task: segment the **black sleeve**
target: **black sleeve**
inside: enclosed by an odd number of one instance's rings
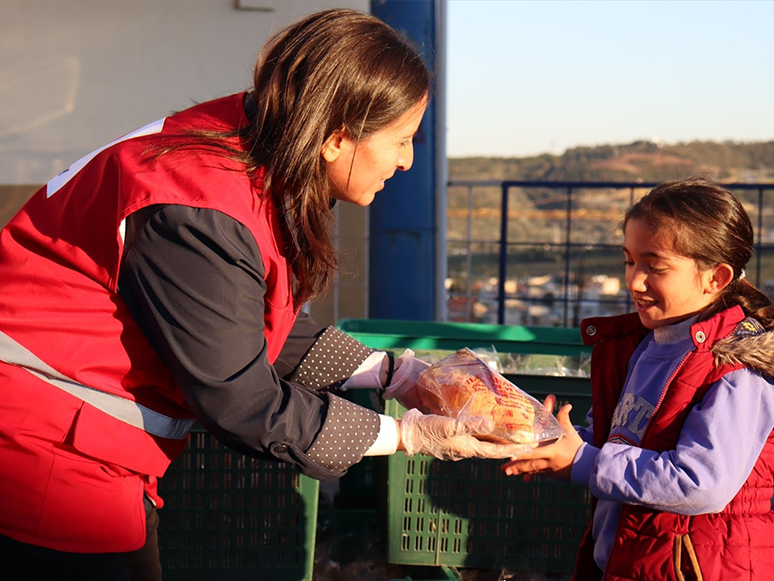
[[[329,412],[333,396],[282,381],[268,360],[263,330],[265,284],[261,257],[254,239],[244,226],[220,212],[166,204],[129,217],[127,224],[127,237],[119,281],[119,293],[156,350],[172,371],[190,407],[204,427],[228,446],[251,456],[272,456],[295,464],[305,473],[320,480],[336,477],[352,462],[322,462],[311,459],[306,453],[335,418]],[[347,426],[351,434],[336,433],[362,443],[354,450],[348,450],[357,462],[378,434],[378,415],[358,406],[356,415],[363,417]]]
[[[356,370],[374,350],[367,347],[363,344],[334,327],[327,327],[307,352],[288,379],[314,389],[334,390],[342,386],[346,380],[350,378]],[[373,384],[373,389],[382,386]]]
[[[316,323],[310,315],[301,310],[288,337],[274,365],[279,376],[286,379],[295,371],[306,354],[327,328]]]

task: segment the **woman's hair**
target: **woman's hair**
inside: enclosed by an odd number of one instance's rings
[[[278,33],[265,46],[255,67],[251,124],[244,136],[251,147],[252,170],[264,167],[264,188],[272,194],[283,214],[289,237],[285,244],[289,249],[297,284],[294,294],[297,304],[310,299],[327,289],[337,264],[336,252],[331,239],[333,219],[326,165],[321,154],[325,140],[343,128],[355,142],[384,128],[429,96],[431,87],[430,75],[421,57],[400,34],[380,20],[366,13],[345,9],[335,9],[312,14]]]
[[[356,142],[386,127],[431,95],[431,76],[420,55],[403,36],[382,21],[366,13],[348,9],[332,9],[312,14],[279,32],[264,46],[255,66],[252,92],[244,99],[249,124],[232,131],[195,130],[169,138],[152,149],[153,158],[183,149],[205,148],[238,162],[250,176],[262,176],[264,195],[272,195],[284,226],[284,243],[295,276],[293,296],[297,306],[328,290],[339,261],[331,238],[334,220],[325,163],[322,154],[324,143],[337,131],[344,130]]]
[[[666,241],[672,243],[674,253],[694,260],[702,271],[725,262],[733,268],[733,280],[701,315],[704,319],[719,311],[739,304],[747,315],[757,319],[767,328],[771,328],[774,317],[774,307],[768,296],[744,279],[744,269],[752,255],[754,238],[753,229],[750,219],[740,201],[721,185],[703,178],[694,177],[682,180],[666,182],[656,187],[627,210],[624,220],[624,228],[630,219],[643,220],[654,234],[667,237]]]

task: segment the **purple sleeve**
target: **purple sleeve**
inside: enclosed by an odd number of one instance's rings
[[[682,514],[697,514],[717,512],[723,509],[737,493],[750,474],[767,439],[774,427],[774,386],[761,376],[745,368],[728,374],[711,388],[701,403],[694,408],[688,416],[675,449],[660,453],[616,443],[606,443],[596,456],[589,480],[590,491],[600,499],[623,503],[633,503],[664,511]]]
[[[586,416],[586,421],[587,425],[583,426],[577,424],[575,427],[578,433],[583,441],[589,444],[593,444],[593,410],[594,409],[590,408]]]
[[[588,425],[584,426],[576,425],[575,427],[579,435],[584,443],[577,452],[573,462],[571,474],[571,482],[585,486],[589,486],[589,481],[599,449],[593,446],[593,409],[589,409],[586,419]]]

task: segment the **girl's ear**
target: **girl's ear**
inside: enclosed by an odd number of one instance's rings
[[[333,133],[324,143],[321,152],[322,157],[329,163],[335,161],[341,153],[342,149],[342,144],[346,135],[346,129],[340,129]]]
[[[712,276],[709,282],[709,292],[719,292],[721,291],[732,282],[734,274],[733,268],[726,263],[721,263],[713,268]]]

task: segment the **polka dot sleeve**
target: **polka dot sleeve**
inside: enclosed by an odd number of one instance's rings
[[[328,327],[319,337],[301,360],[294,373],[290,376],[290,380],[317,390],[339,388],[374,350],[367,347],[353,338],[334,327]]]
[[[307,452],[308,456],[317,463],[331,470],[342,471],[359,462],[376,440],[380,427],[380,418],[376,412],[362,407],[328,393],[329,403],[328,413],[322,428],[316,439]]]

